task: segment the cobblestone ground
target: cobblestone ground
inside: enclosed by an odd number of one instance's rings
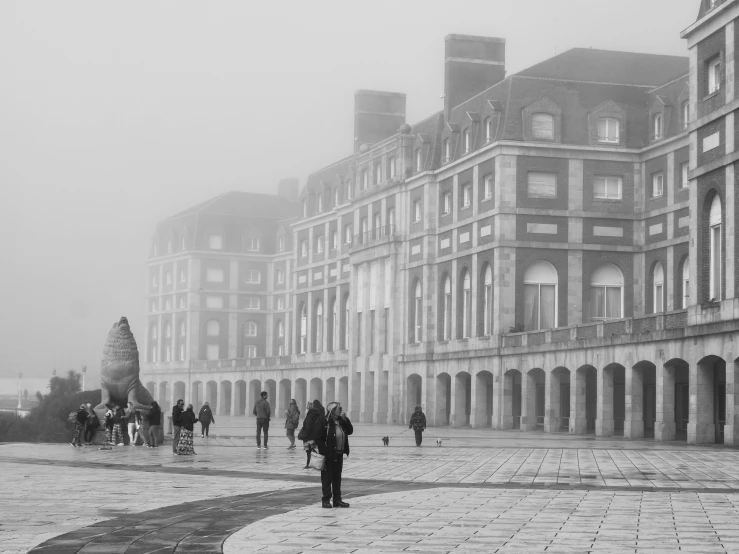
[[[428,438],[422,448],[416,448],[407,434],[396,437],[401,427],[358,424],[352,441],[352,454],[344,466],[344,495],[351,509],[321,509],[319,473],[303,469],[304,452],[285,450],[285,437],[271,437],[269,450],[255,450],[250,437],[196,438],[197,457],[173,456],[170,442],[158,449],[119,447],[107,450],[56,445],[10,444],[0,446],[3,500],[0,504],[0,553],[40,552],[65,553],[266,552],[560,552],[739,552],[739,451],[721,447],[698,447],[679,444],[468,429],[433,432],[444,439],[440,449]],[[393,436],[390,448],[381,447],[380,436]]]

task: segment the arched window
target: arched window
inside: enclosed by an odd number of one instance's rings
[[[709,260],[710,265],[709,272],[709,299],[716,301],[722,300],[722,285],[721,281],[722,267],[721,251],[722,241],[722,216],[721,201],[718,195],[715,194],[712,201],[709,214],[709,247],[710,251]]]
[[[458,330],[458,338],[467,338],[470,336],[471,314],[471,285],[470,274],[468,270],[464,269],[462,272],[460,280],[461,284],[458,309],[460,319],[458,319],[460,324]]]
[[[484,124],[484,129],[485,141],[486,143],[491,141],[492,139],[492,119],[493,118],[489,117],[485,119]]]
[[[212,337],[218,337],[220,333],[220,323],[216,320],[209,320],[206,325],[206,332],[207,336]]]
[[[689,301],[690,283],[689,270],[690,272],[689,263],[689,257],[686,256],[682,264],[681,274],[682,290],[682,301],[681,305],[683,309],[687,309]]]
[[[551,263],[544,261],[538,261],[528,267],[524,275],[524,327],[526,331],[552,328],[557,326],[557,296],[558,278],[556,270]]]
[[[413,289],[413,301],[411,309],[411,338],[410,342],[415,343],[420,343],[422,335],[421,332],[421,327],[422,293],[420,280],[416,280]]]
[[[444,278],[442,302],[441,310],[442,314],[442,340],[449,340],[451,337],[451,279],[446,275]]]
[[[547,113],[534,113],[531,120],[532,130],[532,138],[536,140],[554,140],[554,115]]]
[[[248,321],[245,325],[245,336],[250,337],[256,337],[258,334],[258,327],[256,322],[252,321]]]
[[[214,250],[222,250],[223,246],[223,237],[219,234],[209,234],[208,241],[209,249]]]
[[[492,311],[493,301],[492,270],[489,264],[485,268],[483,280],[483,294],[481,299],[483,303],[482,308],[482,336],[490,336],[492,333]]]
[[[300,317],[300,336],[299,353],[304,355],[307,351],[307,309],[305,304],[302,304],[301,308]]]
[[[168,339],[170,339],[172,335],[172,332],[170,320],[165,323],[165,337]]]
[[[314,352],[318,353],[322,352],[323,344],[323,309],[322,302],[316,302],[315,310],[314,333]]]
[[[601,265],[592,273],[590,285],[591,289],[591,313],[592,319],[600,320],[611,319],[618,319],[623,317],[623,276],[620,270],[613,264],[607,263]]]
[[[662,264],[658,262],[655,266],[653,272],[653,313],[660,313],[664,311],[664,273]]]

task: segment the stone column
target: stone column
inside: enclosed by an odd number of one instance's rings
[[[715,444],[714,401],[714,371],[713,362],[703,364],[692,364],[689,368],[689,420],[687,434],[687,444]]]
[[[237,389],[238,389],[235,379],[231,384],[231,413],[228,415],[234,416],[238,416],[238,408],[239,400],[238,402],[239,397]]]
[[[630,367],[625,367],[625,411],[624,434],[625,438],[644,438],[644,413],[643,384],[643,374],[642,369]]]
[[[463,396],[461,399],[458,395],[464,395],[464,390],[460,391],[458,385],[456,376],[452,375],[450,380],[451,394],[450,393],[451,401],[449,423],[450,427],[461,427],[464,423],[464,416],[463,411],[464,407]]]
[[[587,431],[586,408],[586,377],[584,372],[576,370],[571,373],[570,380],[570,407],[569,434],[585,434]]]
[[[725,270],[724,299],[730,299],[735,297],[735,277],[736,273],[735,260],[735,252],[736,236],[735,232],[727,232],[729,227],[726,223],[722,228],[726,230],[723,232],[725,243],[724,264]],[[731,221],[735,224],[734,220],[736,196],[735,181],[735,164],[727,164],[726,169],[725,206],[724,210],[727,222]],[[730,112],[726,117],[726,133],[730,132],[734,135],[733,128],[735,124],[735,119],[734,112]]]
[[[656,410],[655,433],[655,440],[660,441],[670,441],[675,439],[676,434],[675,411],[675,370],[672,366],[664,365],[656,367]]]
[[[531,372],[525,373],[522,372],[521,395],[521,418],[520,429],[523,431],[532,431],[536,430],[536,378]]]
[[[597,406],[595,428],[595,432],[596,436],[612,436],[614,431],[613,408],[613,370],[602,369],[597,377]]]
[[[505,374],[506,368],[502,369],[503,374],[501,378],[503,385],[501,388],[501,393],[502,397],[500,414],[500,429],[512,429],[514,424],[513,411],[514,375],[506,376]],[[523,400],[523,386],[522,388],[522,402]]]
[[[484,412],[481,414],[478,413],[478,405],[484,406],[484,402],[480,402],[477,392],[477,380],[476,375],[470,374],[470,404],[469,408],[470,416],[469,424],[471,428],[480,427],[484,427]]]
[[[548,433],[556,432],[560,426],[560,411],[561,393],[560,388],[561,380],[559,375],[552,371],[546,376],[545,383],[545,412],[544,431]]]
[[[739,446],[739,364],[729,359],[726,364],[726,421],[724,429],[724,445]]]

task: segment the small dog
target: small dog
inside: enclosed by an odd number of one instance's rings
[[[389,437],[387,436],[383,437],[382,438],[383,444],[384,446],[388,446],[389,444]]]
[[[442,439],[438,438],[436,438],[436,446],[439,447],[442,445]]]

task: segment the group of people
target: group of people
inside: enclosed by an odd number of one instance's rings
[[[173,443],[173,453],[179,455],[195,455],[193,439],[194,431],[194,423],[201,422],[201,438],[207,438],[209,433],[209,426],[216,423],[208,402],[204,403],[196,418],[192,404],[188,404],[186,408],[182,399],[177,401],[172,412],[172,420],[174,432]]]
[[[124,446],[127,434],[129,446],[134,446],[140,441],[145,447],[158,447],[158,437],[161,431],[161,410],[157,402],[152,402],[149,412],[143,412],[134,409],[133,403],[129,402],[126,408],[113,404],[107,404],[104,419],[104,426],[106,434],[105,444],[109,446]],[[76,414],[75,433],[71,443],[72,447],[83,446],[91,446],[94,435],[100,425],[100,421],[91,404],[81,404]]]

